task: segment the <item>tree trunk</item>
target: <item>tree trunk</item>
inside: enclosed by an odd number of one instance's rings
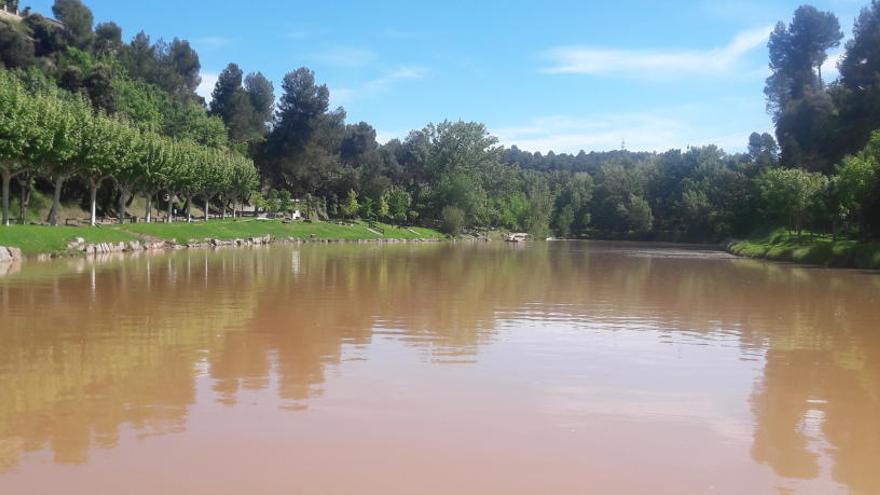
[[[145,223],[151,223],[152,217],[151,212],[152,214],[152,198],[153,194],[148,192],[149,193],[145,193],[146,210],[145,219]]]
[[[205,222],[208,222],[209,218],[210,197],[206,196],[205,199],[205,206],[204,210],[205,216]]]
[[[60,208],[60,203],[62,188],[66,178],[65,176],[59,176],[54,179],[54,186],[53,203],[47,220],[50,225],[57,226],[58,219],[58,215]]]
[[[192,197],[187,195],[186,208],[187,222],[190,223],[192,222],[192,214],[191,210],[192,202]]]
[[[119,224],[124,224],[126,215],[126,205],[128,193],[128,189],[120,186],[119,206],[118,208],[119,218],[118,220]]]
[[[237,203],[238,202],[234,201],[232,203],[232,220],[235,221],[236,219],[236,211]]]
[[[2,224],[5,226],[9,226],[10,222],[9,210],[10,200],[10,187],[12,176],[9,172],[4,170],[2,173]]]
[[[173,200],[174,194],[169,193],[169,197],[167,205],[167,214],[166,223],[170,223],[169,224],[173,222]]]
[[[100,182],[99,180],[90,179],[90,226],[96,226],[97,214],[96,208],[97,192]]]
[[[19,177],[20,195],[20,217],[19,222],[24,226],[27,222],[27,216],[30,198],[31,196],[32,180],[29,174]]]

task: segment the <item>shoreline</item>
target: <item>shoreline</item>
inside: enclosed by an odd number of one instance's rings
[[[171,251],[184,249],[257,246],[273,244],[339,244],[343,243],[362,244],[424,243],[445,241],[447,237],[436,231],[420,227],[401,227],[360,222],[298,222],[288,223],[272,220],[219,220],[206,223],[130,224],[95,227],[0,226],[0,262],[43,261],[57,258],[150,251]]]
[[[797,235],[786,231],[778,230],[765,236],[741,240],[732,240],[722,244],[722,248],[729,253],[743,258],[763,260],[780,263],[792,263],[801,265],[818,267],[880,271],[880,243],[859,241],[851,239],[835,239],[828,236]]]
[[[428,228],[379,225],[368,226],[365,222],[306,222],[288,223],[272,220],[222,220],[209,222],[162,224],[131,224],[96,227],[69,227],[23,226],[0,227],[0,265],[30,261],[46,261],[59,258],[88,257],[110,254],[258,246],[277,244],[379,244],[434,243],[461,240],[486,241],[492,236],[452,239]],[[692,247],[696,249],[720,250],[741,258],[818,267],[880,271],[880,243],[862,242],[850,239],[832,239],[828,236],[796,235],[780,229],[764,236],[718,243],[700,243],[683,241],[596,238],[588,239],[548,238],[547,241],[597,241]],[[211,233],[219,235],[200,236],[199,233]],[[10,233],[19,234],[19,243]],[[58,245],[58,239],[64,239],[63,244]],[[254,235],[236,235],[247,232]],[[46,247],[55,242],[55,248]]]

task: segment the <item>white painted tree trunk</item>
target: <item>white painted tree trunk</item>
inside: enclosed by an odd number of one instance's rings
[[[90,182],[90,226],[96,226],[97,216],[96,206],[97,190],[99,186],[100,182],[92,179]]]
[[[151,223],[152,217],[152,200],[153,194],[148,192],[149,193],[145,193],[146,210],[145,217],[145,223]]]

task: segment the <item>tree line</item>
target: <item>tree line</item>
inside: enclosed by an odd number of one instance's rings
[[[111,180],[118,192],[117,214],[120,222],[126,219],[126,205],[133,194],[142,194],[146,201],[147,222],[151,221],[152,202],[161,192],[167,196],[167,222],[172,220],[172,199],[178,195],[186,200],[187,216],[196,195],[204,200],[206,216],[212,199],[222,198],[223,214],[226,204],[238,205],[257,187],[258,175],[251,160],[235,152],[203,146],[189,140],[171,138],[140,129],[130,123],[95,110],[86,100],[75,95],[52,89],[35,92],[30,91],[10,73],[0,70],[0,176],[2,180],[2,223],[8,226],[10,219],[10,186],[13,179],[18,179],[23,197],[28,195],[34,175],[47,178],[53,185],[53,199],[48,222],[56,225],[63,185],[74,176],[88,185],[91,223],[96,224],[98,189],[104,181]],[[22,219],[27,218],[27,200],[20,201]]]
[[[658,153],[621,150],[572,154],[534,153],[500,146],[484,125],[474,122],[441,122],[410,132],[407,137],[379,144],[375,129],[365,122],[347,123],[344,108],[330,108],[330,92],[306,66],[290,72],[283,79],[277,101],[272,83],[258,72],[247,74],[236,64],[229,64],[219,77],[209,104],[195,94],[200,66],[198,55],[185,40],[153,41],[142,31],[125,44],[121,29],[110,21],[93,26],[92,13],[78,0],[57,0],[53,12],[64,27],[27,11],[21,24],[0,22],[0,60],[28,88],[56,87],[87,100],[100,118],[129,122],[143,133],[249,157],[258,169],[259,185],[250,201],[268,210],[289,211],[296,205],[312,218],[364,218],[435,226],[453,234],[472,229],[505,229],[570,237],[603,235],[715,240],[774,226],[868,237],[880,235],[880,187],[877,136],[880,120],[880,5],[874,0],[859,14],[852,39],[845,44],[838,81],[824,81],[821,68],[843,37],[836,16],[807,5],[797,9],[789,22],[776,25],[768,44],[771,74],[764,89],[776,134],[752,133],[746,152],[730,154],[713,145]],[[85,175],[71,188],[91,192],[92,186]],[[39,187],[54,193],[55,182],[43,178]]]

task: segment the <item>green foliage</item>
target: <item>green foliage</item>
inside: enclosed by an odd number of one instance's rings
[[[729,251],[740,256],[834,267],[853,267],[867,269],[880,270],[880,244],[824,235],[804,235],[779,229],[766,235],[732,243],[726,247]]]
[[[341,209],[344,217],[348,218],[352,218],[357,215],[360,207],[358,201],[358,195],[354,190],[350,190],[347,196],[347,200],[343,204]]]
[[[24,32],[12,23],[4,20],[0,20],[0,68],[4,67],[9,68],[25,68],[34,64],[35,60],[35,50],[33,42],[26,32]]]
[[[60,188],[69,177],[77,176],[88,182],[93,195],[98,184],[105,178],[112,178],[120,191],[120,210],[124,210],[124,201],[129,193],[140,191],[151,194],[163,189],[171,194],[182,193],[189,197],[199,193],[207,200],[223,193],[239,201],[257,185],[256,172],[251,161],[237,154],[216,148],[205,147],[193,141],[161,137],[155,133],[138,129],[127,122],[98,113],[83,99],[57,90],[30,93],[12,74],[0,70],[0,168],[5,184],[21,173],[38,172],[51,179],[56,185],[50,222],[54,223],[60,203]],[[4,223],[8,218],[9,190],[3,187]]]
[[[828,188],[828,179],[823,175],[799,169],[771,169],[763,173],[757,180],[757,186],[762,198],[765,212],[769,217],[781,222],[785,222],[790,229],[801,232],[808,223],[820,221],[823,212],[825,196]]]
[[[55,0],[52,10],[56,18],[64,24],[65,28],[63,31],[68,38],[71,45],[79,48],[85,48],[90,46],[94,38],[94,34],[92,30],[94,19],[91,10],[87,7],[79,0]]]
[[[449,235],[459,235],[462,231],[466,224],[466,213],[460,208],[453,206],[445,206],[441,213],[441,231]]]
[[[769,44],[771,76],[767,80],[765,91],[770,109],[777,127],[777,137],[782,150],[782,162],[789,166],[806,166],[816,170],[829,171],[831,163],[824,144],[829,141],[831,125],[835,110],[830,96],[824,91],[820,68],[827,58],[828,50],[838,46],[843,37],[838,20],[832,13],[819,11],[813,6],[805,5],[797,9],[790,24],[779,23],[771,35]]]
[[[407,222],[410,209],[412,202],[412,197],[409,192],[399,187],[392,187],[388,193],[387,198],[389,209],[389,216],[394,223],[403,224]]]
[[[212,95],[211,114],[219,116],[226,125],[230,141],[234,143],[252,143],[262,139],[266,131],[267,112],[265,105],[270,105],[274,98],[271,94],[271,85],[268,86],[269,95],[265,94],[267,81],[261,76],[253,75],[249,76],[250,84],[257,93],[251,94],[242,86],[243,72],[236,64],[230,64],[221,73]],[[253,103],[261,105],[259,109]]]

